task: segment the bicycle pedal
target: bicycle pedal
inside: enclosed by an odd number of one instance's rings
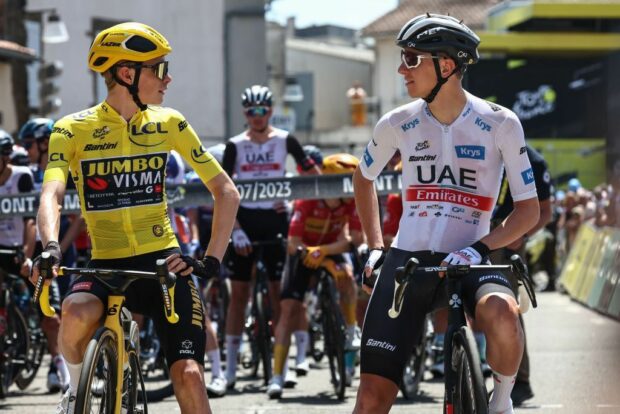
[[[144,412],[144,406],[142,405],[136,405],[134,413],[137,414],[143,414]]]

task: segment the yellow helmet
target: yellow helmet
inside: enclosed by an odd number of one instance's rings
[[[136,22],[129,22],[116,25],[102,31],[98,34],[91,45],[88,60],[88,64],[89,68],[96,72],[103,73],[120,61],[126,61],[143,62],[170,53],[172,49],[165,37],[152,28],[144,24]]]
[[[323,160],[322,172],[325,174],[340,174],[353,173],[359,164],[359,160],[354,156],[349,154],[343,153],[338,153],[325,157]]]

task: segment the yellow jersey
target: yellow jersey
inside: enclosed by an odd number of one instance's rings
[[[49,145],[49,160],[44,177],[44,183],[55,180],[66,182],[70,172],[77,188],[82,212],[91,239],[93,259],[108,259],[129,257],[178,246],[166,209],[165,180],[166,165],[170,150],[176,150],[194,169],[205,184],[223,171],[219,164],[204,148],[195,132],[181,114],[173,109],[161,107],[150,107],[144,111],[139,111],[128,121],[105,102],[81,112],[66,116],[55,123]]]

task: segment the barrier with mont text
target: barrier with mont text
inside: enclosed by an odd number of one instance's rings
[[[353,184],[351,175],[325,175],[321,176],[286,177],[270,179],[254,180],[240,180],[235,183],[243,201],[273,201],[282,200],[289,201],[299,199],[320,199],[346,197],[353,197]],[[211,195],[202,183],[191,183],[186,185],[166,186],[166,193],[168,204],[174,207],[195,206],[208,205],[214,203]],[[15,216],[35,216],[38,208],[40,192],[0,197],[0,217]],[[375,182],[375,186],[379,195],[383,195],[400,192],[402,186],[400,173],[394,172],[385,172],[380,175]],[[62,214],[68,214],[79,213],[80,208],[77,190],[66,191],[63,205]],[[113,192],[103,185],[99,185],[95,188],[90,188],[89,193],[101,200],[107,197],[111,200],[120,200],[124,194],[119,194],[117,189]],[[135,192],[140,191],[144,193],[163,191],[162,185],[153,184],[127,190],[127,197],[135,197]]]

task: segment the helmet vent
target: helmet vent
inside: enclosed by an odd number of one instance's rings
[[[93,63],[93,66],[97,67],[102,65],[106,63],[108,61],[108,57],[106,57],[100,56],[102,57],[98,57]]]
[[[156,44],[149,40],[141,36],[135,35],[128,39],[125,43],[125,47],[130,50],[143,53],[147,53],[156,50],[157,48]]]

